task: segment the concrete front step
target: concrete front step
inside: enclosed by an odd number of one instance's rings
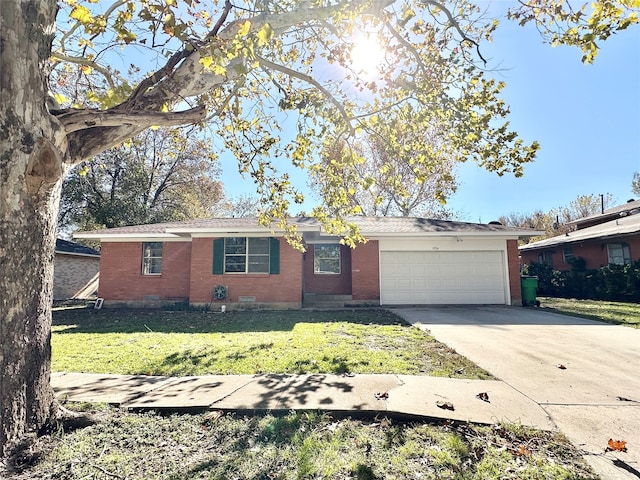
[[[353,299],[352,295],[334,295],[322,294],[304,293],[303,307],[334,308],[344,308],[345,302],[349,302]]]

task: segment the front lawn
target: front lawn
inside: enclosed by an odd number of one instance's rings
[[[561,313],[597,320],[609,323],[620,324],[636,328],[640,328],[640,304],[636,303],[631,303],[608,301],[573,299],[545,297],[540,297],[541,306],[552,309]]]
[[[538,431],[515,425],[478,426],[463,424],[402,423],[385,418],[366,420],[343,419],[316,412],[294,412],[283,416],[263,415],[249,417],[213,412],[207,414],[158,416],[150,413],[138,414],[109,409],[99,413],[103,418],[99,424],[72,432],[41,437],[33,448],[21,457],[22,472],[2,477],[13,480],[48,479],[190,480],[195,479],[255,480],[342,479],[377,480],[423,479],[428,480],[465,479],[540,480],[544,479],[593,480],[598,479],[585,464],[577,450],[559,433]]]
[[[382,309],[343,311],[262,311],[215,313],[203,312],[176,312],[156,310],[86,309],[62,309],[53,311],[52,370],[95,373],[160,375],[178,376],[211,374],[302,373],[381,373],[445,376],[484,379],[491,378],[490,374],[392,313]]]

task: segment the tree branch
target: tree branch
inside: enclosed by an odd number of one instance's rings
[[[317,81],[312,77],[303,73],[272,62],[257,55],[254,56],[263,67],[274,69],[291,77],[297,78],[313,86],[317,89],[337,108],[347,124],[350,131],[354,131],[351,125],[351,119],[341,103],[327,90]]]
[[[477,41],[474,40],[467,36],[460,26],[458,22],[454,17],[452,13],[441,3],[437,1],[433,0],[425,0],[425,4],[431,5],[439,9],[445,14],[451,25],[458,33],[462,37],[461,43],[466,42],[464,41],[471,43],[476,49],[476,53],[486,66],[487,60],[483,56],[480,51],[480,47]]]
[[[74,57],[66,55],[60,53],[52,52],[51,57],[53,60],[63,61],[79,65],[83,65],[88,66],[92,68],[102,74],[109,84],[112,89],[116,88],[110,73],[107,69],[94,62],[83,57]]]
[[[181,112],[165,112],[142,111],[123,112],[116,110],[97,111],[87,110],[60,110],[52,112],[65,129],[69,133],[96,127],[142,126],[146,128],[151,125],[164,126],[174,126],[189,123],[195,123],[204,119],[206,111],[205,106],[200,106]]]

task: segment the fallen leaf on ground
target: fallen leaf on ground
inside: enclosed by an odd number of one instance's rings
[[[384,400],[388,399],[389,395],[388,392],[385,392],[381,393],[377,393],[374,395],[377,400]]]
[[[532,452],[523,445],[519,445],[515,450],[515,454],[518,456],[527,456],[531,454]]]
[[[451,402],[437,401],[436,404],[439,408],[453,411],[455,410],[454,406]]]
[[[567,367],[566,366],[562,364],[555,365],[558,366],[556,367],[562,370],[565,370]]]
[[[488,393],[484,392],[482,392],[478,394],[475,397],[485,402],[490,403]]]
[[[629,402],[640,403],[640,401],[631,399],[624,397],[618,396],[617,395],[616,400],[620,401]]]
[[[627,452],[626,443],[626,441],[609,439],[608,442],[608,446],[605,451],[616,451]]]

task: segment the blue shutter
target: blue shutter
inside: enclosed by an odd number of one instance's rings
[[[214,240],[213,245],[213,274],[224,274],[224,238],[219,238]]]
[[[280,242],[278,238],[270,237],[270,265],[269,274],[280,274]]]

